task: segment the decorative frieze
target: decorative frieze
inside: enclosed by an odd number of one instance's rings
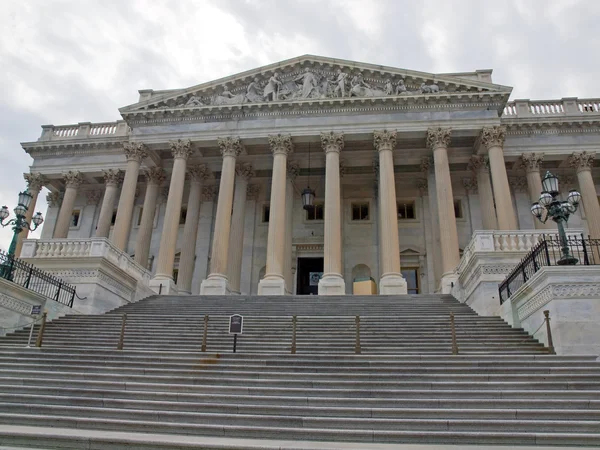
[[[204,164],[199,164],[197,165],[192,165],[187,168],[187,173],[189,177],[192,182],[203,182],[210,177],[210,171],[208,167]]]
[[[243,145],[239,137],[225,137],[221,138],[218,138],[217,143],[222,156],[232,156],[236,158],[242,153],[243,149]]]
[[[524,168],[527,173],[539,171],[544,158],[544,153],[523,153],[520,158],[520,165]]]
[[[590,170],[593,166],[595,158],[595,153],[588,153],[587,150],[579,153],[577,152],[572,153],[568,160],[569,165],[577,170],[577,172],[585,170]]]
[[[139,142],[127,142],[123,144],[123,148],[127,161],[133,160],[139,162],[140,162],[148,156],[147,147],[143,143]]]
[[[236,166],[236,176],[244,178],[247,180],[249,180],[256,175],[252,164],[247,162],[246,163],[238,164]]]
[[[116,169],[108,169],[103,171],[103,175],[106,186],[118,186],[123,180],[124,174],[122,170]]]
[[[427,137],[426,139],[428,149],[434,150],[439,147],[448,148],[451,142],[451,128],[436,127],[432,128],[429,128],[427,132]]]
[[[323,132],[321,134],[321,142],[323,150],[327,153],[332,151],[339,153],[343,150],[344,146],[344,137],[343,133],[336,133],[332,131],[327,133]]]
[[[39,192],[48,180],[40,173],[24,173],[24,178],[27,183],[29,192],[34,191]]]
[[[503,147],[505,141],[506,133],[506,126],[494,126],[492,127],[484,127],[480,136],[481,142],[484,147],[488,150],[493,147]]]
[[[293,143],[291,137],[288,133],[287,135],[278,134],[276,135],[268,135],[268,142],[271,150],[274,155],[279,153],[287,155],[293,152]]]
[[[191,140],[187,139],[186,140],[178,139],[177,141],[173,141],[169,143],[172,154],[175,159],[188,159],[192,155],[193,151]]]
[[[73,188],[77,189],[84,181],[82,174],[78,171],[69,171],[63,175],[66,187],[69,188]]]
[[[393,130],[392,131],[384,130],[375,130],[374,133],[374,146],[377,151],[390,150],[394,150],[396,145],[397,131]]]
[[[160,167],[153,167],[144,169],[143,174],[148,184],[161,185],[166,179],[166,174],[164,169]]]

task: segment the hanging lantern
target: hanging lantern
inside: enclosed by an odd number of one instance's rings
[[[308,187],[303,190],[301,196],[302,194],[303,209],[304,209],[311,212],[314,207],[314,203],[315,191],[309,187]]]

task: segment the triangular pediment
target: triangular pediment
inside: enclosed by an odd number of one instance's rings
[[[447,100],[455,96],[467,100],[495,94],[495,101],[502,99],[507,100],[512,88],[475,79],[477,74],[434,74],[310,55],[306,55],[180,90],[158,91],[141,91],[143,101],[119,109],[124,118],[150,113],[170,112],[175,113],[214,114],[217,109],[292,107],[316,103],[346,104],[358,101],[397,101],[402,102],[425,101],[429,98]]]

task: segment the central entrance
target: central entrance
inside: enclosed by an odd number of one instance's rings
[[[298,257],[297,274],[297,295],[318,295],[318,284],[321,274],[322,276],[324,265],[324,257]]]

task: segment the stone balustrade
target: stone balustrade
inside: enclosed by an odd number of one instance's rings
[[[81,139],[101,137],[110,137],[127,136],[129,133],[129,128],[125,121],[120,120],[115,122],[94,123],[86,122],[70,125],[60,125],[62,126],[46,125],[42,126],[42,134],[38,141],[47,141],[71,139]]]
[[[564,98],[557,100],[552,100],[532,101],[528,99],[518,100],[507,103],[503,113],[503,118],[542,117],[567,116],[580,116],[594,114],[600,114],[600,99],[590,99]]]

